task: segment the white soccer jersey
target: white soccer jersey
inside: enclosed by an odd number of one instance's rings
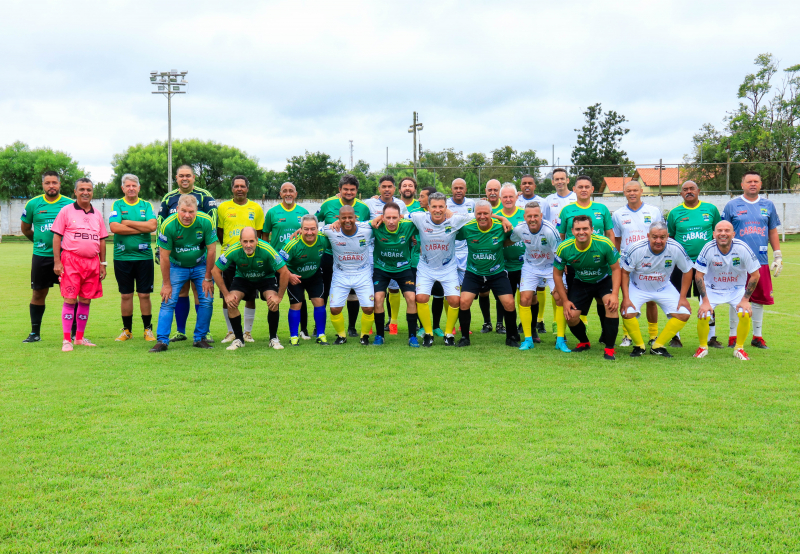
[[[620,251],[623,255],[633,244],[642,240],[646,240],[650,225],[655,222],[663,221],[663,215],[657,207],[643,203],[638,210],[632,210],[627,204],[617,210],[612,214],[613,228],[615,236],[621,238],[620,247]]]
[[[546,197],[545,201],[547,202],[549,209],[549,215],[548,220],[557,227],[560,223],[560,213],[563,208],[569,204],[577,202],[577,197],[574,191],[570,191],[569,194],[563,197],[558,195],[558,193],[554,193]]]
[[[716,240],[712,240],[705,245],[698,256],[694,266],[696,270],[705,273],[704,281],[707,288],[719,291],[743,287],[746,283],[748,274],[758,270],[760,266],[757,256],[744,242],[738,239],[734,239],[728,254],[724,254],[719,250]]]
[[[539,203],[543,216],[544,220],[550,221],[550,207],[548,203],[545,199],[538,195],[534,195],[534,197],[526,199],[523,195],[519,195],[516,202],[516,206],[523,210],[525,209],[525,206],[528,202],[535,201]]]
[[[630,284],[643,291],[659,291],[667,286],[671,286],[670,279],[672,272],[676,268],[685,273],[693,268],[692,263],[684,249],[678,242],[669,237],[663,251],[657,254],[651,251],[649,240],[645,239],[637,242],[630,246],[620,260],[620,266],[630,273]]]
[[[466,197],[461,204],[455,203],[452,198],[447,198],[445,207],[455,214],[461,214],[463,215],[474,214],[475,210],[475,200]],[[456,242],[456,250],[459,256],[458,257],[465,260],[468,254],[466,241],[460,240]]]
[[[420,255],[418,268],[431,271],[435,271],[448,265],[454,258],[456,253],[455,237],[459,229],[474,218],[474,214],[457,214],[439,224],[433,223],[429,212],[416,212],[409,215],[410,220],[415,224],[419,231]]]
[[[370,198],[363,201],[368,207],[370,211],[370,219],[374,219],[383,214],[383,210],[386,203],[380,198]],[[399,198],[393,197],[392,201],[396,203],[400,208],[400,213],[402,217],[407,214],[408,210],[404,202]]]
[[[560,242],[560,235],[557,229],[551,222],[544,220],[537,234],[532,234],[526,222],[519,223],[513,230],[510,240],[514,242],[522,241],[525,246],[524,264],[532,269],[536,274],[548,274],[552,275],[555,253]]]
[[[371,273],[370,243],[372,238],[372,226],[367,223],[357,223],[357,231],[352,235],[346,235],[342,230],[334,231],[328,226],[323,227],[322,232],[330,241],[334,263],[333,266],[334,272],[357,273],[368,269]]]

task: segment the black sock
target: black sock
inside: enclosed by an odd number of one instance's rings
[[[386,315],[385,312],[378,313],[374,311],[374,323],[377,336],[384,337],[384,328]]]
[[[490,300],[489,296],[479,296],[479,306],[484,320],[484,324],[491,325],[490,304]]]
[[[74,313],[72,326],[71,331],[71,335],[75,336],[77,332],[77,311],[79,302],[76,302],[74,306],[75,306],[75,310]]]
[[[461,329],[462,337],[469,339],[469,335],[471,320],[471,310],[467,309],[468,310],[459,309],[459,321]]]
[[[518,341],[519,337],[517,332],[516,315],[516,311],[507,311],[503,310],[504,314],[506,330],[506,337]]]
[[[355,329],[356,324],[360,309],[359,301],[347,300],[348,322],[348,329]]]
[[[590,343],[586,331],[586,327],[583,321],[579,320],[578,324],[574,326],[570,326],[570,329],[573,335],[575,336],[579,343]]]
[[[619,319],[615,317],[616,318],[605,317],[602,323],[603,327],[603,337],[606,348],[613,349],[615,345],[618,334],[619,326]]]
[[[598,317],[600,321],[601,330],[601,334],[599,342],[604,344],[606,343],[605,332],[606,327],[605,323],[606,317],[606,313],[605,306],[600,299],[596,304],[596,309]]]
[[[495,297],[496,307],[496,319],[497,323],[503,322],[505,318],[505,311],[503,306],[501,302]],[[506,326],[508,330],[508,326],[506,325]]]
[[[300,330],[308,336],[308,317],[307,306],[306,302],[305,295],[304,296],[300,310],[301,311],[300,316],[301,317],[300,322]]]
[[[444,297],[434,297],[432,301],[431,309],[432,315],[432,328],[435,329],[440,328],[440,322],[444,307]]]
[[[41,323],[46,306],[44,305],[38,305],[30,304],[31,333],[40,334]]]
[[[132,330],[132,326],[133,316],[131,315],[129,316],[122,316],[123,327],[124,329],[129,331],[130,333]]]
[[[148,329],[152,330],[152,315],[142,315],[141,318],[143,323],[144,329]]]
[[[280,318],[280,310],[273,311],[269,310],[268,313],[268,325],[269,329],[270,339],[277,338],[277,331],[279,326]]]
[[[417,314],[408,314],[407,312],[406,320],[407,318],[408,334],[409,338],[416,336],[417,332]]]
[[[243,334],[242,319],[242,314],[236,317],[229,317],[230,324],[236,339],[244,342]],[[269,312],[270,316],[273,312]]]

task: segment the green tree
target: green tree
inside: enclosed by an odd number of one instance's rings
[[[72,197],[75,180],[90,175],[67,153],[46,148],[39,148],[31,149],[27,144],[18,141],[0,150],[0,198],[29,198],[42,193],[41,182],[41,175],[46,171],[56,171],[61,176],[62,193]]]
[[[297,188],[299,198],[324,199],[336,194],[338,190],[338,183],[341,175],[347,171],[341,160],[334,160],[327,154],[320,152],[311,153],[306,151],[304,156],[293,156],[287,160],[286,172],[287,180],[292,182]]]
[[[631,130],[622,126],[628,121],[623,115],[612,110],[604,113],[600,103],[588,107],[584,113],[585,123],[581,129],[574,129],[578,133],[576,145],[573,149],[571,156],[573,167],[572,171],[574,175],[584,174],[591,177],[595,187],[599,186],[604,176],[622,176],[631,175],[635,169],[635,165],[627,158],[627,154],[620,146],[621,139]],[[594,166],[610,166],[608,167],[592,167]]]

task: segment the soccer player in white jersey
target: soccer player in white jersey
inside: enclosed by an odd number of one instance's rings
[[[556,192],[547,196],[544,201],[547,204],[548,214],[547,220],[554,224],[558,228],[560,224],[560,212],[566,205],[577,202],[577,197],[574,191],[569,191],[569,178],[565,169],[561,168],[555,168],[552,173],[551,181],[556,190]],[[556,313],[559,309],[555,302],[555,295],[551,299],[554,319],[553,328],[557,333],[557,324]],[[537,329],[541,332],[545,331],[543,321],[541,326],[537,324]],[[544,302],[544,296],[537,293],[540,302]]]
[[[638,181],[632,180],[624,185],[624,193],[628,204],[616,210],[612,215],[613,229],[617,249],[623,257],[630,246],[648,238],[650,224],[664,220],[661,211],[656,207],[642,202],[642,187]],[[651,342],[658,334],[658,320],[657,303],[647,302],[646,314],[648,322],[648,331]],[[620,346],[624,347],[631,346],[632,342],[626,328],[624,336]]]
[[[691,275],[692,261],[681,245],[673,239],[669,238],[668,227],[663,220],[652,222],[644,239],[629,245],[619,262],[622,272],[621,285],[623,300],[620,308],[623,319],[623,326],[633,341],[634,347],[630,357],[639,357],[645,353],[644,342],[639,327],[638,318],[642,304],[654,302],[670,317],[664,330],[654,339],[649,354],[672,357],[664,347],[675,334],[683,328],[692,313],[687,298],[691,283]],[[676,268],[683,273],[680,293],[670,281],[671,274]]]
[[[445,346],[455,346],[453,328],[458,318],[460,301],[460,284],[455,236],[459,229],[474,218],[474,213],[454,214],[448,211],[446,197],[441,193],[435,192],[428,195],[428,212],[415,212],[408,216],[419,230],[420,256],[417,268],[416,291],[417,311],[424,328],[423,347],[433,347],[433,330],[430,309],[428,302],[434,283],[439,282],[443,289],[447,302],[450,307],[445,328]]]
[[[553,262],[560,240],[560,235],[557,228],[543,217],[541,206],[538,201],[531,201],[525,206],[524,221],[516,226],[510,238],[510,242],[523,242],[525,247],[524,261],[521,272],[520,293],[520,313],[525,339],[520,346],[520,350],[534,349],[533,337],[536,332],[532,324],[534,300],[538,289],[549,286],[557,306],[562,307],[562,301],[556,291],[553,279]],[[557,331],[556,349],[568,353],[572,351],[567,347],[565,338],[566,322],[562,309],[556,313]]]
[[[534,201],[538,203],[541,209],[543,220],[550,221],[550,208],[548,202],[543,198],[535,193],[536,187],[536,183],[534,177],[529,174],[525,174],[520,181],[520,194],[517,199],[516,205],[523,210],[529,202]],[[538,304],[537,323],[537,333],[546,333],[543,318],[544,320],[545,302],[546,295],[544,286],[536,292]]]
[[[372,228],[369,223],[358,223],[352,206],[343,205],[340,209],[338,221],[323,227],[322,232],[330,241],[333,259],[333,270],[329,302],[332,323],[337,335],[334,345],[346,344],[347,340],[344,318],[342,312],[351,289],[357,294],[362,311],[360,344],[369,345],[369,336],[374,318],[374,291],[372,281],[372,266],[370,252],[370,244],[372,237]]]
[[[750,360],[743,348],[744,341],[749,333],[752,310],[750,299],[758,284],[761,265],[756,255],[743,241],[734,238],[735,234],[733,226],[729,221],[720,221],[716,226],[714,232],[714,240],[708,242],[701,251],[695,263],[695,284],[702,298],[698,311],[698,333],[700,345],[693,357],[702,358],[708,354],[709,325],[713,309],[718,305],[725,303],[736,312],[739,320],[736,332],[736,342],[734,348],[734,357],[741,360]]]
[[[466,198],[466,181],[461,178],[456,178],[452,183],[451,187],[452,197],[447,199],[446,208],[454,214],[470,215],[474,215],[475,209],[475,203],[473,199]],[[456,241],[456,257],[458,264],[459,283],[463,281],[464,275],[466,268],[468,254],[466,241]]]

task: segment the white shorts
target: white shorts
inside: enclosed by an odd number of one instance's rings
[[[733,313],[736,313],[737,306],[744,296],[745,288],[741,287],[725,290],[718,290],[707,288],[706,289],[708,300],[711,306],[712,310],[717,306],[721,304],[728,304]]]
[[[345,273],[334,270],[332,278],[330,294],[329,295],[329,307],[334,308],[344,307],[351,289],[355,291],[357,297],[361,307],[374,307],[374,291],[371,273],[366,271],[359,273]]]
[[[467,265],[468,253],[461,254],[458,252],[456,252],[456,257],[458,272],[458,277],[459,285],[463,283],[464,277],[466,270]]]
[[[454,265],[446,269],[442,268],[435,273],[427,271],[421,267],[417,268],[416,289],[416,293],[423,295],[430,295],[434,283],[438,281],[442,286],[445,296],[460,296],[460,281],[458,277],[458,270]]]
[[[549,274],[536,272],[529,264],[524,264],[521,271],[521,279],[519,287],[520,292],[527,291],[535,291],[539,288],[550,287],[551,294],[555,291],[554,280],[552,270]]]
[[[658,291],[645,291],[638,288],[634,285],[630,283],[629,288],[629,298],[634,307],[627,310],[626,314],[640,314],[640,307],[647,302],[652,301],[656,302],[661,309],[666,314],[690,314],[689,310],[682,306],[679,308],[680,293],[674,286],[670,284]]]

